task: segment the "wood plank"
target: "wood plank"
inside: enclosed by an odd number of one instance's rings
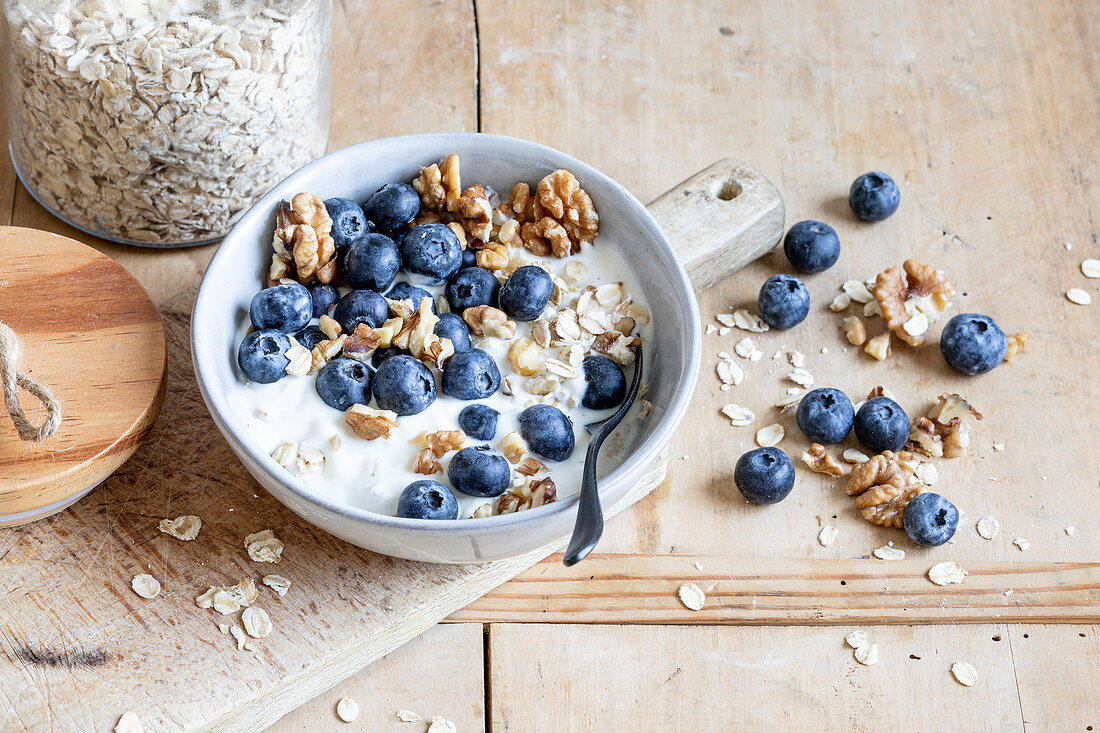
[[[334,2],[332,51],[332,97],[329,150],[367,140],[412,132],[472,131],[477,125],[475,36],[472,4],[465,2],[382,0],[370,3]],[[84,234],[53,217],[19,185],[15,192],[13,224],[56,232],[92,245],[123,265],[140,280],[155,302],[160,302],[197,284],[217,245],[162,251],[115,244]],[[0,164],[0,216],[7,216],[4,206],[8,175]],[[425,71],[431,69],[431,87],[423,87]]]
[[[1058,626],[1025,624],[1007,627],[1007,637],[1011,645],[1023,717],[1028,730],[1036,731],[1053,730],[1087,731],[1100,729],[1100,699],[1096,694],[1097,661],[1100,657],[1100,626]]]
[[[674,441],[667,483],[611,526],[600,548],[603,552],[683,553],[837,559],[863,556],[889,541],[913,553],[903,533],[866,524],[836,481],[800,469],[795,493],[779,506],[759,507],[745,504],[731,482],[733,465],[760,427],[778,421],[787,431],[781,447],[797,460],[806,445],[790,415],[779,416],[771,406],[786,393],[788,365],[770,358],[775,351],[802,350],[818,386],[841,387],[857,401],[879,383],[890,388],[913,415],[944,390],[962,392],[985,414],[968,459],[940,461],[937,488],[967,514],[954,545],[922,554],[930,558],[975,561],[1096,560],[1090,518],[1100,512],[1100,456],[1092,444],[1100,429],[1100,411],[1091,409],[1100,341],[1090,337],[1100,326],[1100,310],[1071,306],[1061,294],[1071,285],[1099,292],[1077,272],[1081,259],[1100,255],[1095,239],[1100,177],[1079,173],[1094,169],[1100,130],[1093,122],[1100,97],[1094,71],[1100,64],[1100,6],[1093,4],[977,1],[962,18],[929,5],[838,6],[813,0],[791,3],[715,3],[687,6],[650,0],[625,5],[611,0],[524,3],[523,12],[510,0],[479,2],[483,128],[490,132],[515,132],[560,147],[602,168],[646,201],[722,156],[742,157],[775,182],[785,197],[789,222],[816,217],[834,225],[842,241],[841,261],[829,272],[805,277],[814,303],[807,321],[790,331],[751,335],[766,355],[760,363],[745,363],[745,382],[723,393],[714,374],[718,351],[730,351],[743,332],[705,336],[702,378],[693,405]],[[979,378],[963,378],[946,367],[934,343],[918,351],[896,344],[894,357],[878,363],[848,345],[841,334],[841,317],[825,308],[843,281],[872,275],[910,256],[948,270],[959,291],[956,310],[990,312],[1010,332],[1026,328],[1034,338],[1018,362]],[[852,218],[844,201],[852,178],[871,168],[892,173],[903,190],[900,211],[884,223],[864,224]],[[762,280],[790,267],[777,253],[701,295],[703,317],[753,304]],[[745,405],[759,417],[750,428],[733,429],[716,409],[727,401]],[[984,514],[997,515],[1004,529],[992,543],[977,536],[973,525]],[[827,549],[817,545],[818,515],[841,530],[839,539]],[[1011,544],[1017,536],[1031,541],[1026,554]],[[529,43],[530,27],[540,28],[544,43]],[[867,323],[872,335],[883,329],[878,320]]]
[[[346,696],[355,700],[361,710],[359,716],[349,730],[390,731],[419,729],[397,720],[396,713],[402,710],[414,711],[426,722],[434,715],[441,715],[454,723],[459,731],[480,731],[485,729],[483,647],[484,642],[483,627],[479,624],[459,624],[434,627],[282,718],[267,729],[267,733],[294,733],[305,730],[326,730],[342,726],[335,714],[336,702]]]
[[[574,568],[565,568],[555,554],[450,617],[452,621],[563,623],[702,624],[941,624],[1035,621],[1100,623],[1100,563],[964,562],[968,575],[960,585],[936,586],[926,578],[933,561],[912,559],[903,561],[743,558],[686,555],[680,556],[609,555],[596,554]],[[689,611],[678,599],[678,588],[691,581],[707,592],[703,611]]]
[[[526,625],[497,624],[492,627],[490,651],[493,731],[834,730],[858,731],[929,730],[1022,731],[1023,726],[1006,626],[934,627],[906,626],[870,628],[869,640],[878,644],[878,664],[859,666],[843,639],[853,627],[714,627]],[[969,689],[955,682],[948,669],[956,659],[972,664],[979,674],[979,684]]]

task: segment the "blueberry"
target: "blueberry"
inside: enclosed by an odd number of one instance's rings
[[[419,195],[411,185],[401,182],[385,184],[371,195],[363,207],[367,217],[377,229],[397,229],[409,223],[419,213],[420,203]]]
[[[913,542],[921,546],[932,547],[943,545],[952,538],[957,528],[959,517],[958,509],[948,500],[936,493],[922,493],[912,498],[906,506],[903,517],[903,523],[906,533]]]
[[[801,272],[808,273],[817,273],[825,271],[835,264],[840,255],[840,242],[837,234],[833,228],[827,224],[812,219],[796,223],[789,229],[784,240],[784,253],[793,267]]]
[[[408,299],[413,301],[414,308],[419,308],[420,301],[424,298],[429,298],[432,304],[431,311],[435,313],[434,297],[428,291],[405,282],[397,282],[385,296],[392,300],[399,300]]]
[[[398,502],[397,516],[402,518],[444,520],[458,518],[459,506],[452,492],[442,483],[429,479],[423,479],[411,483],[404,488],[399,497]]]
[[[341,326],[343,333],[352,334],[358,324],[364,323],[372,327],[380,327],[389,315],[389,307],[384,297],[371,290],[353,290],[344,296],[336,306],[333,312],[333,317]]]
[[[319,343],[328,338],[318,327],[310,325],[304,328],[294,334],[294,338],[298,341],[298,343],[310,351]]]
[[[439,320],[434,329],[434,334],[442,338],[450,339],[456,354],[468,351],[472,348],[469,328],[462,318],[455,313],[444,313],[439,315]]]
[[[545,308],[553,288],[553,283],[548,273],[537,265],[526,265],[515,270],[500,289],[498,296],[500,307],[506,314],[518,321],[532,321],[538,318]]]
[[[896,211],[900,202],[900,191],[891,177],[881,172],[869,172],[858,177],[852,184],[849,194],[849,205],[855,216],[862,220],[871,222],[884,220]]]
[[[423,283],[436,285],[441,284],[457,272],[461,265],[462,251],[458,238],[452,230],[443,224],[431,223],[416,226],[403,237],[400,248],[400,255],[406,271]]]
[[[357,202],[344,198],[330,198],[323,202],[333,222],[331,232],[337,252],[344,253],[351,244],[369,232],[368,222],[363,210]]]
[[[397,244],[385,235],[373,233],[364,236],[352,243],[344,257],[345,275],[349,284],[354,288],[367,289],[383,292],[390,288],[402,263]]]
[[[463,408],[460,412],[458,418],[458,423],[463,432],[469,437],[477,440],[490,441],[494,439],[497,431],[497,424],[500,412],[484,404],[474,404]]]
[[[569,458],[574,450],[575,440],[572,420],[556,407],[545,404],[537,404],[523,410],[518,417],[521,436],[534,453],[553,461],[563,461]]]
[[[318,372],[315,382],[315,388],[318,394],[325,403],[338,410],[345,411],[354,404],[368,404],[371,396],[371,370],[360,361],[348,358],[338,358],[328,363]]]
[[[340,297],[338,292],[333,285],[317,283],[308,288],[312,299],[313,307],[312,316],[317,318],[328,313],[331,308],[339,301]]]
[[[993,319],[985,315],[973,313],[965,313],[953,317],[945,326],[940,337],[940,350],[947,363],[961,373],[972,376],[990,371],[1003,362],[1006,354],[1007,340],[1003,331]]]
[[[495,306],[500,286],[495,276],[487,270],[477,267],[470,267],[459,270],[450,280],[445,287],[444,292],[452,311],[461,314],[465,309],[481,305],[488,305]]]
[[[387,359],[380,364],[373,379],[373,393],[379,408],[392,411],[401,416],[418,414],[428,408],[436,400],[436,384],[433,376],[426,366],[413,357],[405,355],[398,355]]]
[[[457,490],[467,495],[479,497],[495,497],[501,495],[511,483],[511,467],[503,455],[486,444],[481,446],[461,448],[450,461],[447,470],[447,477]]]
[[[252,323],[259,330],[273,329],[286,333],[295,332],[306,326],[312,318],[313,304],[309,291],[303,286],[297,283],[290,283],[273,286],[260,291],[252,299],[249,310]]]
[[[910,433],[910,419],[897,403],[886,397],[875,397],[864,403],[854,417],[854,428],[857,439],[867,448],[875,453],[901,450],[908,441]]]
[[[243,339],[238,351],[238,363],[242,371],[251,381],[264,384],[276,382],[286,375],[286,367],[290,362],[284,353],[291,347],[288,337],[278,330],[263,330],[250,333]]]
[[[617,406],[623,399],[626,392],[626,382],[624,374],[620,366],[608,357],[598,354],[593,354],[585,357],[582,363],[586,385],[582,401],[583,406],[590,409],[602,410]]]
[[[770,277],[761,287],[758,298],[758,309],[761,319],[771,326],[780,329],[788,329],[800,323],[808,314],[810,302],[809,294],[803,282],[795,276],[782,274]]]
[[[489,354],[479,349],[471,349],[461,353],[457,353],[449,359],[443,370],[442,391],[449,396],[462,400],[473,400],[486,398],[496,392],[500,385],[501,377],[497,364]]]
[[[811,391],[802,397],[797,408],[797,423],[802,432],[812,441],[824,444],[835,444],[844,439],[853,426],[854,414],[852,403],[844,393],[834,388],[819,388]]]
[[[391,357],[401,355],[407,352],[395,346],[384,347],[373,352],[371,359],[371,363],[375,370],[385,361]]]
[[[476,257],[476,253],[472,248],[468,247],[462,251],[462,260],[461,269],[477,266]]]
[[[776,447],[764,447],[745,452],[736,463],[734,474],[734,480],[738,489],[746,499],[759,504],[773,504],[781,501],[789,495],[794,485],[795,473],[794,468],[788,456]]]

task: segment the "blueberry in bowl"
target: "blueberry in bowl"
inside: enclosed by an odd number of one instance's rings
[[[459,426],[468,437],[478,440],[491,441],[496,437],[498,420],[500,415],[498,411],[487,405],[481,404],[474,404],[464,407],[460,412],[458,418]]]
[[[452,492],[441,482],[429,479],[413,481],[403,489],[398,499],[397,512],[398,517],[414,519],[447,520],[458,518],[459,506]]]
[[[359,239],[370,231],[362,206],[348,198],[327,198],[323,203],[332,221],[331,235],[338,252],[342,253],[347,251],[351,244]]]
[[[462,268],[448,281],[444,292],[452,311],[456,313],[462,313],[465,309],[482,305],[495,305],[500,287],[497,278],[489,271],[476,266]]]
[[[339,301],[340,297],[339,293],[335,287],[330,284],[316,283],[308,287],[313,303],[313,318],[320,318],[320,316],[328,314],[332,307]]]
[[[462,249],[456,234],[446,225],[435,223],[419,224],[407,232],[402,239],[400,247],[400,256],[403,267],[415,280],[431,285],[442,284],[458,271],[462,262]]]
[[[345,276],[350,286],[357,289],[368,289],[382,293],[391,287],[402,264],[397,244],[384,234],[370,233],[358,239],[350,245],[343,259]]]
[[[362,323],[374,328],[381,326],[388,317],[389,313],[389,307],[385,298],[373,290],[353,290],[348,293],[337,303],[332,316],[340,325],[344,333],[349,334],[353,333],[358,325]]]
[[[241,343],[238,350],[238,364],[241,370],[249,380],[263,384],[273,383],[285,377],[289,360],[284,354],[291,346],[289,338],[281,331],[271,329],[267,330],[254,331],[246,336]]]
[[[487,445],[462,448],[456,453],[448,465],[447,476],[453,486],[459,491],[467,495],[481,497],[495,497],[504,493],[511,481],[511,469],[509,463],[501,453]]]
[[[807,220],[794,224],[788,231],[784,239],[783,249],[786,257],[793,267],[802,273],[819,273],[827,270],[835,264],[840,255],[840,242],[836,231],[829,225],[819,221]]]
[[[435,310],[434,298],[428,291],[405,282],[396,282],[385,296],[392,300],[411,300],[413,304],[413,308],[418,309],[421,299],[428,298],[431,302],[431,309],[434,314]]]
[[[415,358],[405,355],[398,355],[385,360],[377,369],[373,378],[373,394],[379,409],[392,411],[399,416],[415,415],[427,409],[436,400],[436,385],[434,377],[427,367]]]
[[[910,419],[901,407],[892,399],[881,396],[866,401],[854,415],[854,430],[857,438],[866,448],[875,453],[886,451],[900,451],[908,441],[910,434]]]
[[[544,269],[536,265],[526,265],[515,270],[499,290],[498,299],[501,309],[510,317],[518,321],[532,321],[538,318],[545,309],[553,289],[553,281]]]
[[[906,533],[912,541],[921,546],[932,547],[943,545],[951,539],[956,531],[959,519],[959,512],[955,505],[940,495],[930,492],[916,495],[907,503],[903,516],[903,525]]]
[[[420,196],[410,184],[402,182],[393,182],[384,185],[372,194],[362,207],[366,216],[377,230],[397,230],[412,221],[420,209]]]
[[[590,409],[603,410],[616,406],[621,403],[626,394],[627,384],[622,368],[609,357],[598,354],[592,354],[585,357],[582,364],[586,385],[582,401],[583,406]]]
[[[294,334],[294,338],[302,346],[308,350],[312,350],[316,345],[328,338],[319,327],[310,325],[302,329]]]
[[[444,313],[439,315],[439,320],[434,328],[434,332],[438,337],[449,339],[456,354],[468,351],[472,348],[469,328],[459,315],[453,313]]]
[[[481,349],[470,349],[464,352],[455,354],[447,363],[443,371],[442,382],[442,390],[444,394],[462,400],[475,400],[487,398],[498,390],[501,380],[501,375],[495,359]]]
[[[800,279],[791,275],[780,274],[770,277],[762,286],[759,292],[757,305],[761,319],[770,326],[779,329],[789,329],[803,321],[809,312],[810,300],[808,290]]]
[[[946,362],[957,371],[968,376],[973,376],[989,372],[1004,361],[1007,350],[1007,337],[995,320],[988,316],[975,313],[965,313],[953,317],[945,326],[940,337],[940,350]]]
[[[875,171],[861,175],[852,183],[849,193],[849,206],[854,215],[863,221],[874,222],[886,219],[896,211],[900,202],[900,192],[897,185],[890,176],[882,172]]]
[[[275,285],[262,290],[253,297],[249,307],[250,318],[254,327],[261,330],[273,329],[286,333],[298,331],[309,323],[313,312],[313,301],[308,289],[297,283]]]
[[[571,457],[575,444],[575,438],[572,420],[558,408],[548,404],[537,404],[523,410],[518,417],[521,435],[533,452],[552,461],[563,461]]]
[[[781,450],[775,447],[764,447],[748,451],[739,458],[735,466],[734,481],[737,488],[746,499],[758,504],[772,504],[780,502],[790,494],[793,488],[795,476],[794,468],[788,456]]]
[[[854,420],[854,411],[852,403],[844,393],[834,388],[817,388],[804,395],[799,402],[796,414],[797,423],[801,431],[812,441],[827,445],[839,443],[846,437],[852,428]]]
[[[338,358],[328,363],[318,371],[315,383],[315,391],[325,403],[337,410],[345,411],[354,404],[367,404],[371,397],[372,372],[365,364],[357,360],[348,358]]]

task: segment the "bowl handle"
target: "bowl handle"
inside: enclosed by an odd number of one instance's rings
[[[784,232],[785,208],[781,195],[774,185],[757,170],[744,162],[727,157],[683,181],[650,203],[648,208],[670,241],[696,290],[707,288],[773,249],[779,242]]]

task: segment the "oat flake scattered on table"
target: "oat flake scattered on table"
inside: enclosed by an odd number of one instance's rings
[[[1100,278],[1100,260],[1090,258],[1082,261],[1080,268],[1085,277],[1090,278]]]
[[[415,712],[408,710],[400,710],[395,714],[399,721],[406,723],[416,722],[422,719],[420,715]]]
[[[977,681],[977,676],[975,668],[970,664],[963,662],[956,661],[952,663],[950,670],[955,679],[961,684],[968,687],[973,686]]]
[[[457,733],[456,725],[452,722],[438,715],[432,717],[427,733]]]
[[[858,629],[849,633],[845,638],[845,642],[853,649],[857,649],[868,645],[868,636],[865,630]]]
[[[680,599],[684,606],[693,611],[699,611],[704,607],[705,601],[705,594],[699,586],[693,583],[687,583],[680,587],[678,593]]]
[[[343,697],[337,702],[336,711],[339,718],[346,723],[350,723],[357,719],[359,712],[359,707],[356,701],[349,697]]]
[[[824,547],[829,546],[837,537],[839,533],[838,529],[836,527],[827,525],[822,527],[818,534],[818,542]]]
[[[992,540],[998,533],[1000,529],[1000,523],[993,515],[987,515],[978,520],[976,527],[978,534],[983,538],[987,540]]]
[[[756,432],[755,438],[757,445],[761,447],[771,447],[776,446],[785,438],[785,431],[781,424],[776,423],[762,428]]]
[[[279,563],[284,547],[283,543],[276,538],[272,530],[266,529],[246,536],[244,541],[247,553],[253,561],[259,562]]]
[[[888,544],[875,549],[872,553],[876,558],[883,560],[902,560],[906,557],[904,550],[892,546]]]
[[[962,583],[967,571],[952,561],[944,561],[933,566],[928,571],[927,576],[932,583],[942,586],[950,584],[957,584]]]
[[[148,574],[139,574],[132,579],[131,586],[134,592],[138,595],[146,599],[150,599],[154,598],[159,594],[161,587],[158,581],[152,576]]]
[[[745,427],[751,424],[755,419],[754,413],[749,409],[733,403],[730,403],[723,406],[720,411],[724,415],[731,420],[731,424],[735,427]]]
[[[1032,544],[1026,539],[1022,537],[1018,537],[1013,540],[1013,544],[1021,551],[1026,551]]]
[[[242,615],[242,622],[246,632],[254,638],[262,638],[267,636],[272,632],[273,626],[268,614],[260,607],[253,606],[245,609]]]
[[[114,728],[114,733],[143,733],[143,727],[139,717],[134,711],[126,711],[120,718]]]
[[[193,515],[184,515],[171,519],[162,519],[158,525],[158,529],[163,533],[184,541],[189,541],[193,540],[198,536],[202,523],[200,517]]]
[[[285,596],[291,586],[291,581],[284,577],[279,575],[266,575],[262,577],[262,583],[272,588],[280,597]]]
[[[1069,301],[1075,304],[1085,306],[1090,305],[1092,301],[1091,296],[1088,292],[1078,288],[1071,288],[1066,291],[1065,296]]]
[[[859,647],[854,650],[854,657],[859,663],[865,666],[870,666],[876,664],[878,660],[878,644],[867,644],[869,645]]]

